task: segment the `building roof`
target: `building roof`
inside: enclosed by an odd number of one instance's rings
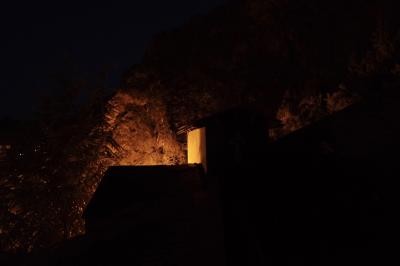
[[[116,213],[130,208],[138,203],[146,201],[156,201],[165,198],[178,198],[191,197],[192,191],[202,186],[203,170],[201,165],[184,165],[180,166],[119,166],[109,168],[105,174],[96,191],[88,205],[84,213],[85,218],[103,219],[111,216]]]
[[[184,134],[195,129],[212,125],[224,123],[230,123],[238,125],[242,123],[248,123],[254,120],[267,126],[272,123],[277,123],[277,120],[273,118],[267,117],[261,112],[254,108],[242,106],[243,107],[237,107],[225,110],[209,116],[193,121],[182,126],[178,128],[177,135]]]

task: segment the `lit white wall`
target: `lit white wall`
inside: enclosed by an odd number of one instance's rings
[[[206,152],[206,128],[199,128],[188,132],[187,138],[188,154],[188,163],[191,164],[202,164],[204,168],[205,171],[207,171]]]

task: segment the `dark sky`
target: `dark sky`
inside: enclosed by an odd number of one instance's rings
[[[62,71],[66,61],[73,62],[79,71],[85,74],[92,74],[98,71],[102,66],[111,66],[112,80],[116,83],[123,71],[140,61],[146,46],[153,36],[159,32],[175,28],[183,24],[194,15],[203,14],[228,0],[144,0],[124,2],[110,1],[106,4],[72,4],[72,2],[53,1],[52,3],[43,3],[36,1],[31,1],[24,3],[12,1],[16,4],[1,4],[0,11],[0,22],[1,38],[0,45],[1,61],[0,82],[1,86],[0,107],[0,118],[6,116],[17,118],[30,118],[42,95],[50,93],[49,77],[56,72]]]

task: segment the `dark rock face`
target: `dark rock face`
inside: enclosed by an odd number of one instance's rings
[[[274,116],[286,91],[290,94],[290,102],[295,108],[304,97],[333,92],[343,83],[351,92],[363,94],[369,79],[382,69],[391,69],[395,66],[394,62],[389,63],[398,45],[395,37],[400,25],[400,21],[393,11],[399,4],[394,0],[380,1],[296,1],[292,0],[278,1],[247,0],[249,1],[233,1],[227,5],[215,10],[205,17],[195,18],[184,26],[176,30],[158,35],[149,47],[142,63],[126,74],[124,84],[128,91],[139,90],[153,97],[160,97],[165,104],[169,121],[173,129],[186,122],[239,105],[254,105],[270,116]]]

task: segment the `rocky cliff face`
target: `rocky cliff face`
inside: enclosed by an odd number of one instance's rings
[[[108,103],[109,107],[106,116],[106,121],[112,132],[113,141],[118,144],[119,150],[113,150],[120,153],[119,160],[115,163],[119,165],[162,165],[181,164],[185,162],[184,146],[178,142],[168,123],[167,116],[164,105],[158,99],[139,96],[139,93],[131,93],[119,91]]]
[[[184,148],[175,133],[180,126],[199,118],[236,106],[243,105],[255,107],[269,117],[275,117],[282,121],[282,127],[272,130],[271,136],[275,138],[288,133],[345,107],[369,95],[372,80],[383,73],[396,75],[400,21],[393,10],[399,4],[395,1],[363,1],[359,0],[323,2],[315,0],[287,0],[281,1],[244,0],[234,1],[213,11],[207,16],[194,18],[181,28],[158,35],[148,48],[142,63],[134,67],[125,74],[122,87],[110,101],[105,121],[114,141],[121,149],[116,150],[120,159],[113,163],[138,165],[147,164],[172,164],[185,162]]]

